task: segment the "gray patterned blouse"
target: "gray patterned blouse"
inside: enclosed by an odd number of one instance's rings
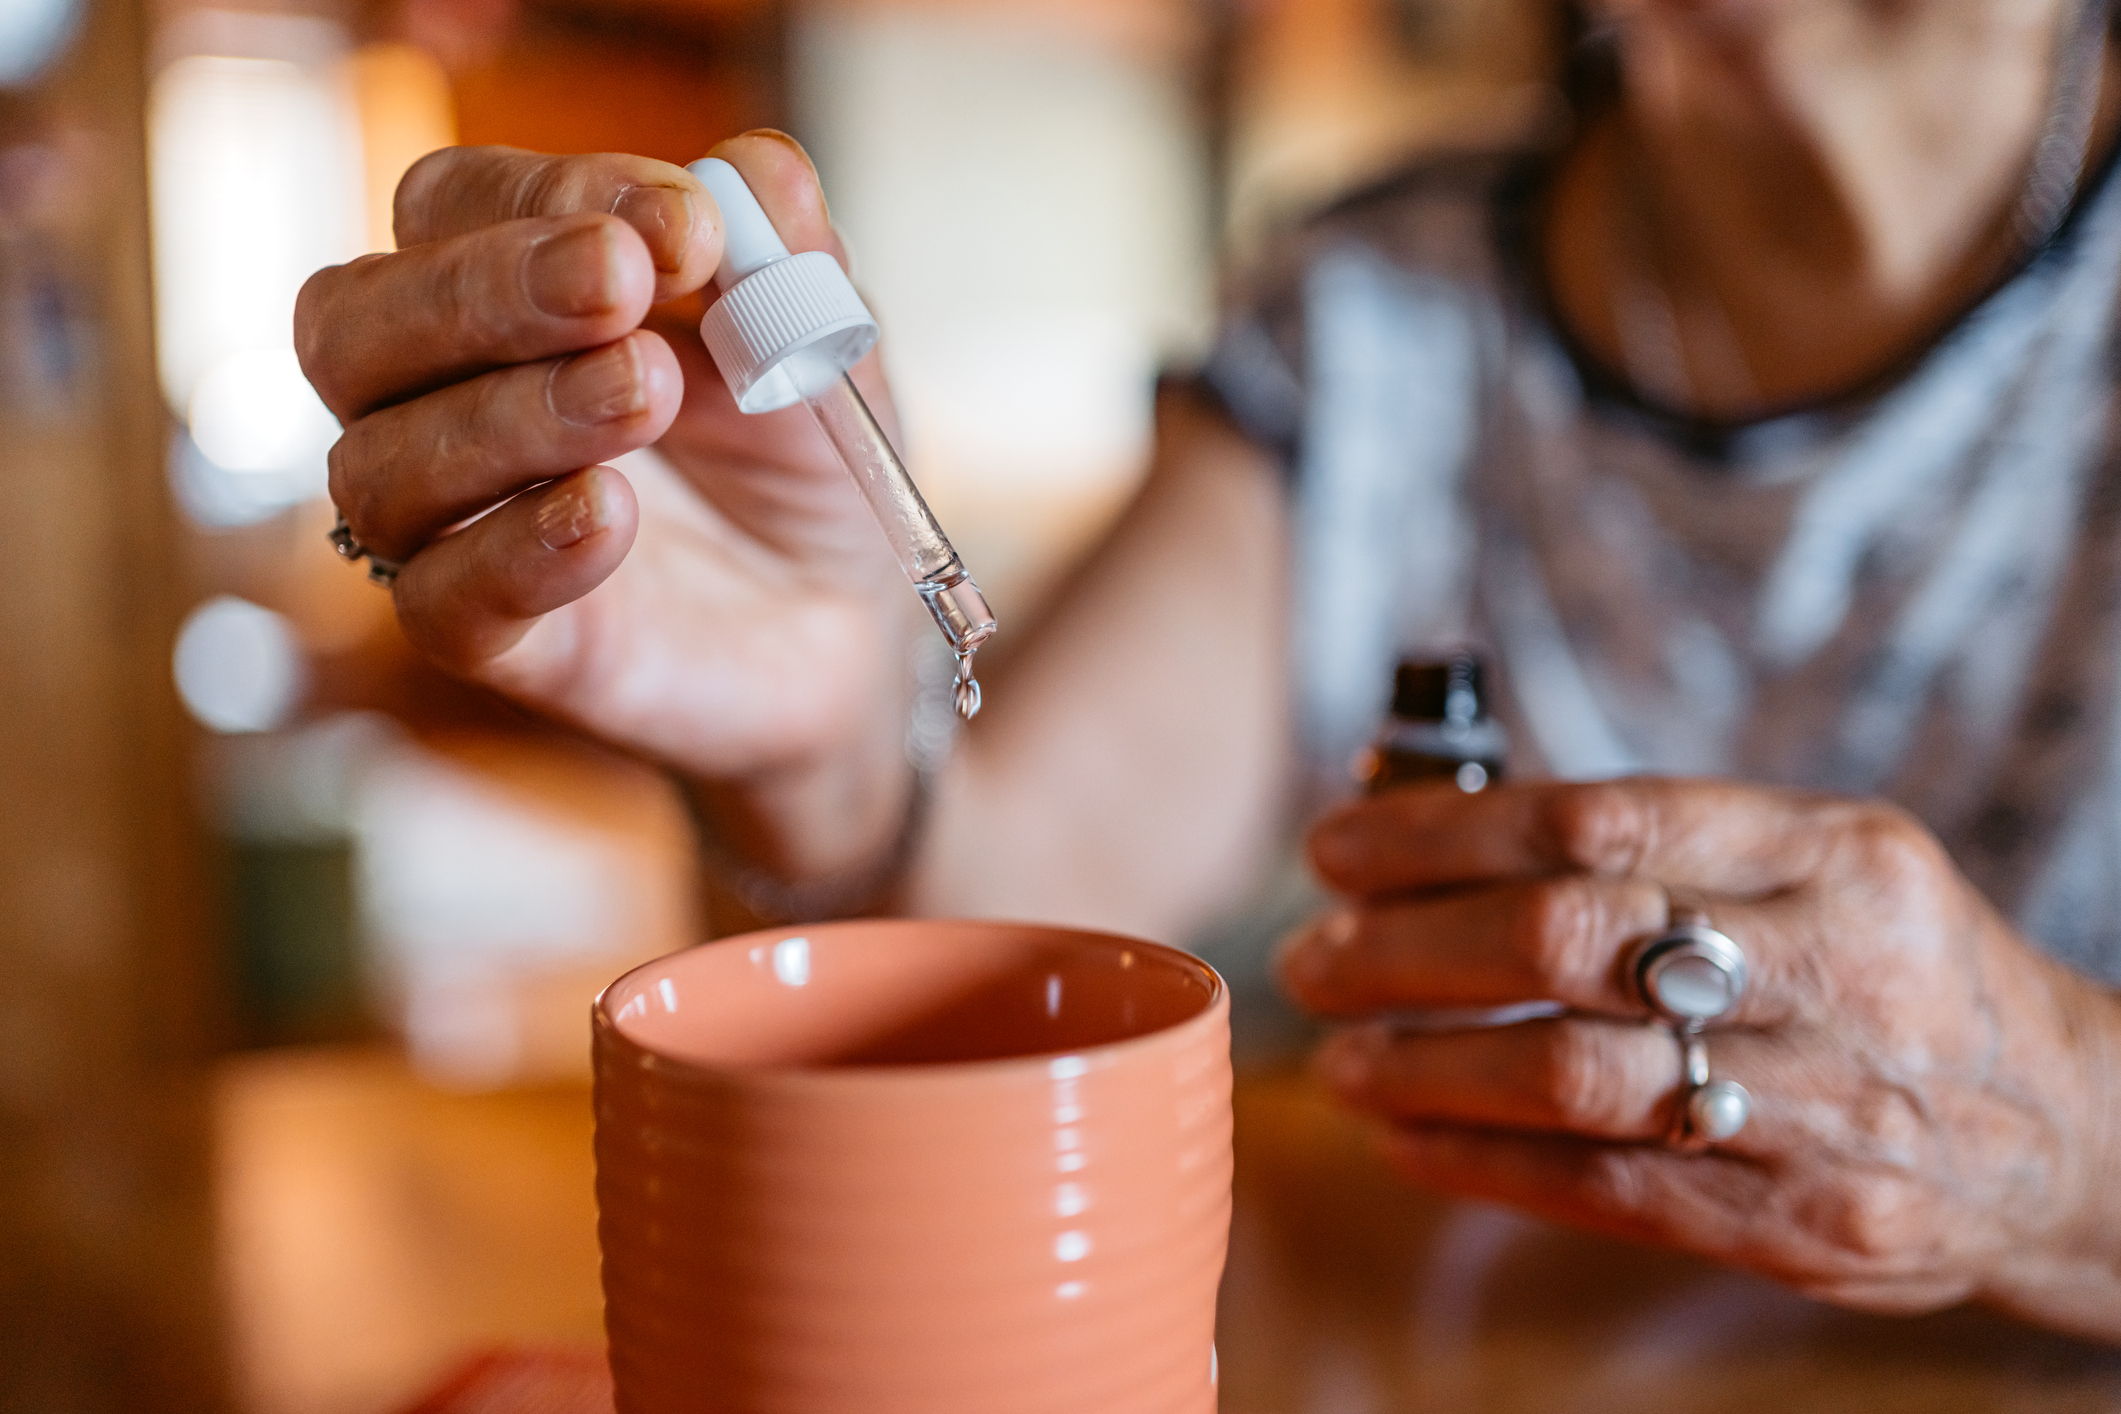
[[[1972,879],[2037,942],[2092,975],[2121,982],[2121,454],[2114,421],[2117,281],[2121,281],[2121,183],[2102,173],[2050,244],[1890,381],[1857,396],[1739,427],[1693,426],[1639,404],[1574,354],[1548,318],[1525,249],[1539,178],[1524,161],[1462,159],[1431,164],[1344,203],[1309,225],[1247,290],[1203,374],[1240,426],[1285,456],[1293,476],[1299,633],[1293,650],[1303,745],[1319,793],[1344,789],[1348,762],[1382,715],[1395,656],[1472,642],[1488,655],[1518,777],[1598,778],[1640,772],[1713,774],[1893,799],[1933,827]]]

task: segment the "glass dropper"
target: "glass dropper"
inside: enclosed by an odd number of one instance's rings
[[[877,338],[877,324],[833,256],[817,251],[791,255],[736,169],[719,159],[703,159],[688,168],[714,196],[723,218],[725,249],[715,280],[722,294],[701,322],[702,337],[743,412],[758,413],[804,403],[861,492],[908,577],[958,661],[954,708],[967,721],[980,709],[980,691],[971,667],[973,652],[997,630],[994,615],[930,510],[899,455],[848,374]]]
[[[843,373],[805,401],[817,424],[840,457],[875,516],[907,576],[958,660],[955,710],[967,721],[979,710],[980,689],[971,672],[972,654],[997,629],[996,621],[980,591],[935,518],[899,456],[850,376]]]

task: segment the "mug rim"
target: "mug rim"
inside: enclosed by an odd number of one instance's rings
[[[1228,1023],[1230,988],[1217,969],[1199,957],[1180,948],[1106,930],[1010,919],[885,917],[782,925],[705,941],[637,964],[600,989],[592,1004],[593,1041],[611,1047],[633,1063],[671,1080],[750,1087],[904,1085],[918,1078],[925,1083],[1017,1079],[1033,1073],[1063,1079],[1112,1066],[1143,1052],[1191,1044],[1197,1032]],[[1024,929],[1111,942],[1146,951],[1204,975],[1211,986],[1206,1004],[1190,1016],[1142,1034],[1085,1047],[987,1059],[830,1066],[791,1063],[745,1064],[706,1062],[667,1054],[627,1034],[610,1012],[611,993],[636,975],[702,948],[753,944],[799,931],[839,931],[879,924],[908,924],[989,929]],[[1069,1077],[1060,1076],[1056,1062],[1077,1062]]]

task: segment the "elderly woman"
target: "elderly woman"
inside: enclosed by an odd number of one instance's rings
[[[646,159],[448,150],[415,167],[398,194],[399,251],[318,274],[297,316],[304,366],[346,426],[331,477],[352,540],[386,567],[405,631],[435,662],[668,765],[688,781],[746,898],[851,912],[896,893],[913,910],[1054,914],[1180,934],[1244,895],[1293,807],[1313,808],[1374,720],[1395,652],[1472,640],[1492,655],[1521,763],[1553,781],[1479,792],[1412,788],[1329,809],[1311,833],[1311,860],[1343,902],[1290,943],[1283,980],[1307,1008],[1338,1018],[1542,1000],[1565,1004],[1519,1025],[1441,1031],[1373,1023],[1342,1030],[1319,1057],[1330,1084],[1391,1121],[1391,1154],[1411,1180],[1723,1259],[1850,1305],[1909,1312],[1973,1297],[2054,1327],[2121,1340],[2121,911],[2121,463],[2112,413],[2121,187],[2108,173],[2121,111],[2104,7],[2077,0],[1608,0],[1592,17],[1609,76],[1557,151],[1430,165],[1321,217],[1253,286],[1200,380],[1163,398],[1154,471],[1107,544],[989,683],[989,711],[927,784],[906,763],[908,597],[864,510],[800,413],[741,418],[693,337],[645,330],[651,304],[702,288],[718,260],[717,212],[688,175]],[[725,145],[794,248],[837,248],[810,166],[785,138],[755,133]],[[598,465],[653,442],[661,459]]]

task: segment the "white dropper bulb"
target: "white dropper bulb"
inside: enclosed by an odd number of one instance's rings
[[[720,209],[724,234],[724,255],[714,277],[717,289],[725,291],[764,267],[790,258],[790,252],[737,170],[726,161],[711,158],[697,161],[687,169],[706,187]]]

